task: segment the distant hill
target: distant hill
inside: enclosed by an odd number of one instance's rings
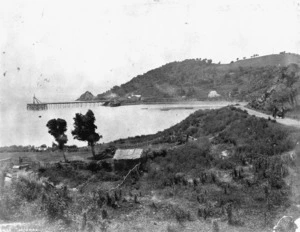
[[[279,53],[281,54],[266,55],[248,59],[239,60],[230,64],[229,65],[230,68],[247,67],[256,67],[275,66],[287,66],[290,64],[296,64],[300,65],[300,55],[296,54],[288,53]]]
[[[291,96],[293,100],[288,100],[287,96],[282,96],[284,99],[278,99],[280,96],[276,96],[277,102],[287,103],[293,108],[297,103],[300,59],[300,55],[288,53],[281,53],[272,55],[258,56],[248,59],[239,60],[228,64],[217,64],[208,59],[191,59],[178,62],[172,62],[155,69],[149,71],[142,75],[138,75],[128,82],[119,86],[115,86],[110,90],[104,93],[96,95],[95,99],[117,99],[121,101],[148,101],[154,102],[163,101],[167,99],[178,100],[190,100],[194,99],[201,100],[215,99],[224,100],[241,100],[250,102],[259,99],[272,89],[272,96],[276,91],[281,96],[284,92]],[[265,105],[261,108],[271,108]]]
[[[95,97],[94,96],[91,92],[87,91],[79,97],[76,101],[85,101],[94,100]]]

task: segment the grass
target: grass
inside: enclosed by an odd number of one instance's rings
[[[214,217],[209,216],[206,220],[197,217],[198,210],[201,205],[197,202],[197,195],[207,191],[212,199],[207,198],[205,206],[209,207],[209,204],[214,204],[214,199],[218,199],[218,194],[213,194],[221,191],[219,196],[223,195],[222,189],[213,184],[209,183],[201,185],[196,188],[182,184],[157,189],[147,175],[141,178],[133,186],[131,180],[127,181],[122,189],[123,198],[127,198],[127,202],[119,201],[117,210],[111,206],[97,203],[102,197],[106,198],[105,189],[111,189],[114,185],[110,185],[105,188],[105,183],[113,183],[117,184],[118,180],[111,181],[99,180],[98,176],[103,178],[104,173],[95,173],[91,186],[98,186],[98,190],[94,189],[86,188],[83,193],[76,192],[76,193],[69,192],[70,202],[63,199],[63,190],[58,190],[58,195],[53,192],[51,188],[46,191],[47,203],[43,206],[45,210],[41,213],[38,206],[42,204],[43,195],[39,187],[42,181],[35,176],[26,175],[11,187],[15,189],[14,194],[10,194],[12,189],[7,189],[6,199],[10,205],[5,209],[15,209],[15,213],[11,212],[6,212],[7,215],[14,217],[9,220],[26,221],[30,221],[36,217],[42,220],[38,215],[48,217],[52,215],[60,215],[63,220],[60,224],[58,218],[54,217],[54,221],[44,222],[48,231],[58,231],[57,228],[63,228],[62,231],[78,231],[81,226],[83,213],[87,211],[87,227],[96,229],[103,228],[107,228],[106,231],[155,231],[210,231],[212,227],[211,221]],[[262,214],[257,214],[257,211],[247,212],[248,208],[242,210],[234,211],[234,215],[240,215],[243,219],[248,218],[251,224],[256,219],[256,225],[247,224],[244,226],[229,226],[225,215],[221,216],[222,221],[219,224],[221,231],[266,231],[260,228]],[[50,168],[45,170],[44,175],[50,178],[56,178],[58,183],[62,181],[72,187],[72,180],[80,182],[80,176],[83,172],[89,172],[89,176],[93,174],[87,170],[74,170],[66,168],[63,170]],[[241,203],[248,200],[242,193],[239,197],[232,189],[228,201],[242,199]],[[107,210],[108,219],[104,220],[98,218],[103,209]],[[36,194],[34,198],[28,201],[28,193],[37,192],[42,194]],[[67,207],[59,204],[56,202],[69,202]],[[138,194],[138,203],[134,202],[134,194]],[[100,188],[101,195],[95,195]],[[260,202],[256,204],[258,208],[262,206]],[[21,201],[22,207],[18,207]],[[164,158],[159,157],[160,161]],[[112,192],[111,196],[115,196]]]
[[[282,154],[293,150],[300,132],[265,120],[249,116],[246,112],[230,107],[212,111],[198,111],[179,124],[158,134],[128,139],[134,143],[144,142],[148,139],[158,142],[155,150],[149,150],[138,171],[131,174],[120,189],[114,189],[128,172],[112,172],[102,169],[98,170],[97,164],[93,162],[78,168],[74,161],[68,165],[60,164],[51,167],[39,169],[39,175],[26,173],[10,185],[2,189],[0,201],[1,206],[0,219],[8,221],[29,221],[35,218],[39,220],[47,218],[47,222],[70,231],[78,231],[83,228],[94,231],[212,231],[212,220],[217,219],[220,231],[268,231],[281,214],[287,213],[300,217],[300,211],[292,206],[299,203],[297,197],[291,197],[299,191],[287,184],[293,180],[290,174],[300,176],[297,167],[299,157],[294,161],[282,158]],[[44,162],[57,162],[64,159],[59,152],[45,152],[37,153],[29,152],[27,153],[2,153],[6,158],[11,157],[18,162],[18,157],[28,155],[32,160]],[[79,159],[90,162],[91,153],[87,152],[66,153],[69,160]],[[183,141],[177,143],[171,139],[186,133],[198,139],[194,141]],[[61,188],[55,188],[45,182],[45,178]],[[227,158],[219,156],[225,149],[229,153]],[[300,148],[294,152],[298,157]]]
[[[47,151],[43,151],[45,152],[6,152],[0,153],[0,157],[1,159],[12,158],[14,161],[18,161],[19,157],[26,157],[30,158],[31,161],[48,162],[56,162],[63,161],[63,157],[61,153],[62,152],[57,151],[53,152]],[[93,155],[89,152],[66,152],[66,156],[68,160],[89,160],[87,159]]]
[[[285,116],[290,118],[299,120],[300,118],[300,106],[296,106],[292,111],[289,111],[285,114],[287,115]]]

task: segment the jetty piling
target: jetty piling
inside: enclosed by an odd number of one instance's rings
[[[83,101],[57,102],[53,102],[43,103],[40,101],[34,96],[33,99],[33,103],[28,103],[27,106],[27,110],[36,111],[52,109],[61,108],[80,107],[87,107],[96,106],[100,106],[106,101],[101,100],[93,101]]]

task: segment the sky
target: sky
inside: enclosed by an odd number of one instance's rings
[[[284,51],[300,54],[300,0],[212,0],[208,1],[196,0],[111,0],[107,1],[93,0],[47,0],[0,0],[0,104],[1,108],[8,107],[13,103],[24,104],[31,101],[34,94],[39,99],[44,102],[76,99],[88,89],[95,95],[128,81],[134,77],[173,61],[195,58],[209,58],[215,62],[228,63],[236,58],[249,57],[254,54],[264,55],[269,54],[274,54]]]

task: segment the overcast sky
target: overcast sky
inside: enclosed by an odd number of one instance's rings
[[[34,93],[41,101],[52,101],[74,99],[87,90],[97,94],[128,81],[137,75],[172,61],[178,61],[191,58],[210,58],[215,62],[227,63],[239,57],[248,57],[254,54],[264,55],[284,51],[296,53],[300,53],[300,0],[222,0],[218,1],[184,0],[113,0],[103,1],[51,0],[47,1],[39,0],[0,0],[0,100],[1,104],[14,101],[21,102],[31,101]]]

